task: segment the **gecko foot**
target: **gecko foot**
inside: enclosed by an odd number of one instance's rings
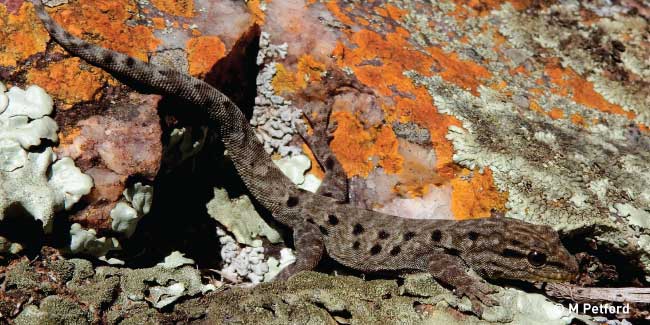
[[[498,305],[498,302],[492,298],[487,295],[497,292],[495,288],[488,284],[483,282],[477,282],[472,282],[459,286],[454,289],[454,293],[459,297],[465,296],[469,298],[472,304],[472,311],[478,315],[481,315],[483,310],[482,305],[488,306],[489,307]]]

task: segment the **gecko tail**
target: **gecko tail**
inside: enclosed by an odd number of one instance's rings
[[[198,106],[210,106],[206,99],[210,98],[214,101],[224,102],[229,100],[223,94],[206,83],[200,80],[172,69],[145,62],[127,55],[100,47],[83,40],[71,34],[56,22],[52,18],[46,11],[41,0],[32,0],[38,16],[53,39],[73,55],[81,58],[91,64],[105,70],[125,83],[130,85],[136,83],[139,89],[144,88],[155,93],[183,98]]]

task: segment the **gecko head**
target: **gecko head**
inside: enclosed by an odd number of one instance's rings
[[[486,234],[485,240],[479,241],[465,252],[466,260],[471,267],[481,275],[491,279],[500,279],[523,280],[533,282],[560,282],[573,280],[578,274],[578,265],[575,259],[563,245],[557,232],[549,226],[531,224],[519,220],[507,218],[498,218],[493,226],[478,232]]]

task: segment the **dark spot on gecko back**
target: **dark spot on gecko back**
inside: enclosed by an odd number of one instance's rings
[[[396,246],[392,248],[389,253],[390,253],[390,255],[394,256],[398,255],[401,251],[401,247],[400,246]]]
[[[358,235],[364,232],[364,229],[362,225],[358,223],[353,226],[353,235]]]
[[[359,249],[360,246],[360,242],[359,241],[355,241],[352,246],[352,248],[356,250]]]
[[[334,215],[328,215],[328,223],[333,226],[337,225],[339,223],[339,219]]]
[[[468,234],[468,238],[472,241],[476,241],[474,240],[478,239],[479,235],[477,232],[471,231]]]
[[[405,241],[408,241],[415,237],[415,233],[411,231],[408,231],[410,232],[406,232],[403,236],[403,240]]]
[[[294,196],[289,196],[289,197],[286,203],[288,207],[295,207],[299,202],[299,201],[298,197]]]
[[[334,161],[332,157],[327,157],[325,161],[325,167],[328,171],[329,170],[333,169],[334,165]]]
[[[113,55],[112,54],[107,52],[107,53],[104,54],[103,59],[104,64],[109,65],[107,64],[112,64],[114,61]]]
[[[386,231],[382,230],[378,233],[378,238],[381,239],[387,239],[390,235]]]
[[[370,250],[370,254],[372,255],[376,255],[380,253],[382,249],[383,248],[379,245],[374,245]]]
[[[328,236],[329,234],[327,228],[323,227],[324,226],[319,226],[319,229],[321,233],[325,236]]]
[[[447,254],[456,256],[460,256],[460,251],[458,249],[452,248],[446,248],[445,251]]]
[[[436,242],[439,242],[441,240],[442,236],[442,234],[440,230],[434,230],[431,235],[431,239]]]

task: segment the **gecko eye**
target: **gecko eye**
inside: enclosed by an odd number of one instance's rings
[[[544,265],[547,261],[547,257],[544,253],[534,250],[528,254],[527,259],[530,264],[536,267],[540,267]]]

